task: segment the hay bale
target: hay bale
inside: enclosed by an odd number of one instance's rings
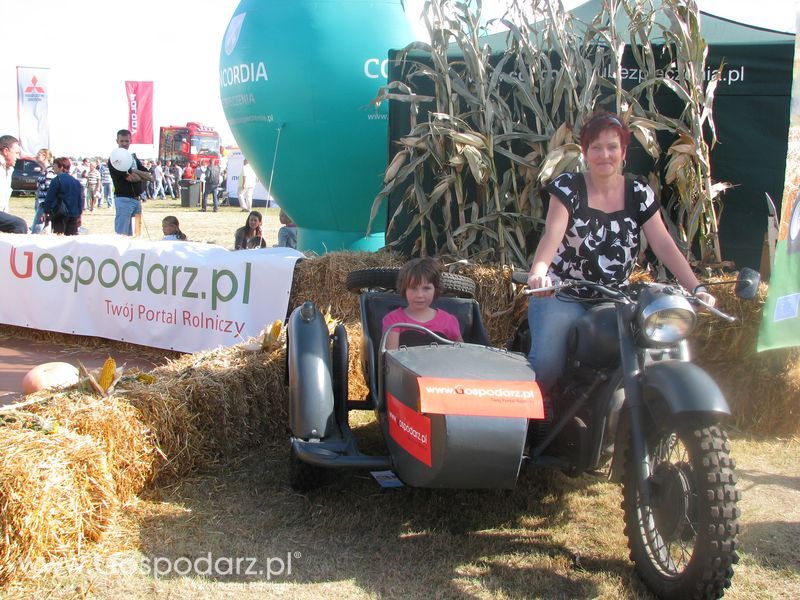
[[[140,412],[126,401],[116,397],[102,398],[79,392],[73,391],[67,393],[52,395],[42,402],[30,406],[31,412],[56,421],[71,431],[92,437],[106,453],[107,464],[115,484],[116,495],[123,504],[129,501],[151,480],[155,456],[155,446],[149,431],[143,422]]]
[[[487,264],[472,264],[461,266],[457,273],[469,277],[476,282],[476,300],[480,303],[482,319],[488,333],[491,346],[503,346],[514,337],[516,331],[522,321],[527,318],[528,297],[522,293],[522,287],[512,283],[511,278],[512,269],[510,267]]]
[[[156,378],[153,383],[138,381],[123,382],[124,390],[130,401],[140,412],[145,423],[152,432],[161,457],[154,467],[154,479],[162,483],[175,479],[197,468],[212,465],[217,458],[268,442],[282,440],[287,428],[287,394],[284,379],[285,349],[280,349],[269,353],[248,351],[239,346],[184,356],[150,372]]]
[[[359,321],[358,296],[348,291],[345,286],[346,277],[350,271],[376,267],[399,267],[406,261],[401,255],[387,250],[374,253],[360,252],[335,252],[301,261],[296,266],[289,304],[290,310],[296,308],[306,301],[312,301],[323,313],[330,306],[331,314],[346,324]]]
[[[91,438],[65,430],[47,434],[20,426],[7,425],[0,428],[0,585],[17,576],[35,559],[79,554],[89,542],[96,542],[108,526],[117,506],[113,480],[108,468],[105,451]]]
[[[762,283],[757,300],[744,302],[735,296],[733,286],[720,286],[712,288],[720,309],[736,317],[737,321],[732,324],[701,312],[699,324],[691,339],[692,353],[696,363],[706,369],[718,383],[731,406],[734,424],[741,429],[763,434],[793,435],[800,431],[800,409],[797,405],[797,399],[800,395],[800,350],[793,348],[756,352],[757,339],[768,288]]]
[[[348,340],[349,349],[348,364],[348,374],[349,398],[353,400],[366,400],[369,391],[364,378],[360,359],[362,339],[362,328],[360,322],[351,323],[345,324]]]

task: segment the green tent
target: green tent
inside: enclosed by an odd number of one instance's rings
[[[725,79],[717,87],[714,111],[718,142],[711,153],[712,177],[717,181],[728,181],[736,186],[724,194],[720,228],[723,259],[734,261],[737,266],[759,267],[768,213],[765,192],[779,205],[782,195],[787,147],[794,47],[794,34],[763,29],[701,12],[701,31],[709,46],[707,68],[713,70],[725,63]],[[392,154],[397,148],[390,142],[408,134],[408,106],[399,102],[391,102],[389,114],[390,145]],[[601,0],[592,0],[572,10],[573,18],[589,23],[599,11]],[[627,53],[622,62],[631,87],[636,83],[635,60]],[[498,52],[505,47],[505,32],[486,37],[487,43]],[[678,100],[665,91],[656,98],[660,109]],[[394,194],[389,200],[389,215],[394,214],[401,194]],[[390,69],[390,79],[401,76],[402,68]],[[627,24],[621,16],[617,27],[627,31]],[[387,243],[404,229],[387,234]],[[680,110],[676,103],[672,110]]]

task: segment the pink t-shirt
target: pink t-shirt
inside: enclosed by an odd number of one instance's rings
[[[436,309],[436,314],[434,318],[426,322],[417,321],[406,314],[403,308],[397,308],[386,315],[383,319],[382,323],[384,332],[391,325],[398,323],[408,323],[421,325],[438,334],[441,336],[453,341],[459,340],[461,336],[461,332],[459,324],[457,320],[452,314],[440,309]],[[402,332],[410,330],[403,328],[397,328],[392,331]]]

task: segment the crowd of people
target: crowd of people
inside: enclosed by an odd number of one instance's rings
[[[117,170],[110,160],[90,159],[73,160],[68,157],[55,158],[48,148],[39,149],[35,157],[40,169],[35,195],[35,212],[30,228],[22,218],[9,214],[9,201],[11,193],[11,178],[14,167],[21,154],[19,141],[11,135],[0,136],[0,150],[3,167],[0,171],[0,232],[15,233],[60,233],[64,235],[75,235],[79,233],[82,213],[103,208],[115,208],[114,230],[119,235],[133,236],[132,219],[142,214],[142,202],[154,199],[178,198],[181,181],[191,180],[200,186],[200,211],[207,212],[210,196],[212,212],[218,212],[226,175],[221,169],[218,158],[198,163],[192,162],[182,166],[175,161],[141,160],[132,152],[132,165],[125,171]],[[246,159],[239,183],[239,195],[241,211],[248,212],[248,224],[252,215],[258,215],[258,236],[263,243],[256,247],[267,246],[260,231],[262,215],[252,209],[252,193],[256,183],[255,173]],[[295,248],[297,243],[296,228],[284,211],[280,211],[281,226],[277,245]],[[180,231],[176,217],[171,216],[164,219],[165,239],[185,240],[186,236]],[[131,143],[131,132],[124,129],[117,131],[116,142],[118,147],[128,151]],[[239,229],[234,236],[238,250]]]

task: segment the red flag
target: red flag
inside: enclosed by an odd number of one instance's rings
[[[129,129],[131,133],[131,144],[153,144],[153,81],[125,81],[129,113]]]

